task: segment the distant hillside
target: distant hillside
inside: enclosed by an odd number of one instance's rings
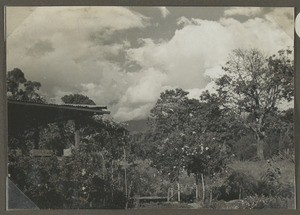
[[[128,124],[127,129],[128,129],[130,133],[137,133],[142,132],[142,133],[149,129],[149,127],[147,123],[147,119],[140,119],[142,120],[137,120],[127,121],[126,123]]]

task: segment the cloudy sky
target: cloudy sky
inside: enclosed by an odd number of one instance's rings
[[[161,92],[167,89],[179,87],[190,92],[189,96],[197,99],[204,89],[213,90],[212,80],[222,73],[221,68],[224,64],[229,53],[236,48],[259,48],[267,55],[271,55],[284,48],[293,47],[293,8],[250,8],[242,7],[238,8],[178,7],[8,7],[6,12],[7,58],[7,69],[20,68],[25,74],[27,79],[39,81],[42,85],[41,92],[49,102],[61,103],[60,99],[63,95],[73,93],[80,93],[88,96],[99,105],[106,105],[112,112],[112,116],[121,121],[146,118]]]

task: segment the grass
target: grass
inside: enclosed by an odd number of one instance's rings
[[[219,201],[214,201],[208,205],[203,205],[199,202],[193,203],[186,203],[182,202],[180,203],[176,202],[152,203],[145,203],[140,207],[145,209],[148,208],[192,208],[196,209],[198,208],[221,209],[238,209],[244,208],[247,203],[247,200],[234,200],[227,202],[221,200]],[[251,176],[257,180],[259,180],[267,171],[270,165],[267,160],[262,161],[233,161],[228,165],[231,170],[241,172]],[[275,159],[272,163],[275,168],[277,167],[280,169],[281,173],[279,180],[282,184],[289,185],[295,185],[295,163],[287,159]],[[276,199],[276,197],[248,197],[251,198],[255,198],[252,203],[261,203],[262,207],[267,208],[284,208],[295,209],[295,200],[292,198],[288,198]],[[190,182],[193,178],[183,178],[182,184]],[[260,207],[259,206],[254,207]]]
[[[268,161],[235,161],[228,165],[230,166],[228,167],[236,171],[239,171],[252,176],[256,179],[260,179],[260,178],[267,170],[269,166],[267,162]],[[280,182],[284,184],[295,184],[295,165],[294,163],[287,160],[277,160],[279,161],[275,161],[275,166],[280,168],[281,173]]]

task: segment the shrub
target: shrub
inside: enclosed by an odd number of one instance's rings
[[[268,183],[264,181],[259,181],[258,183],[257,194],[261,196],[279,196],[285,198],[293,198],[294,196],[294,186],[290,184],[284,184],[280,183],[276,184],[272,183]]]
[[[257,189],[257,182],[252,176],[244,174],[244,173],[236,171],[233,171],[228,177],[225,181],[223,185],[219,188],[219,194],[218,199],[222,199],[226,201],[242,198],[246,197],[247,196],[255,194],[255,193]]]
[[[258,185],[257,194],[261,196],[279,196],[285,198],[293,198],[294,196],[294,186],[291,184],[284,184],[280,182],[281,173],[281,169],[280,168],[276,166],[274,162],[268,160],[268,164],[269,166],[266,172],[261,178],[258,182]]]
[[[270,197],[254,195],[255,196],[249,196],[244,199],[243,209],[287,209],[288,207],[288,200],[287,198],[279,197]]]
[[[195,192],[193,189],[193,192],[185,193],[186,192],[181,193],[181,200],[182,202],[191,203],[195,201]]]

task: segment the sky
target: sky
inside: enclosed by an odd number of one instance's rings
[[[159,97],[160,93],[167,89],[181,88],[189,92],[189,98],[198,98],[204,90],[214,90],[213,80],[222,74],[222,67],[231,51],[237,48],[257,48],[267,55],[276,54],[279,49],[293,48],[294,22],[293,8],[223,7],[6,7],[7,71],[17,68],[22,70],[28,80],[39,81],[42,85],[40,92],[48,102],[57,103],[62,103],[60,98],[66,94],[77,93],[87,95],[98,105],[106,105],[114,118],[119,121],[137,120],[147,118],[151,109]]]

